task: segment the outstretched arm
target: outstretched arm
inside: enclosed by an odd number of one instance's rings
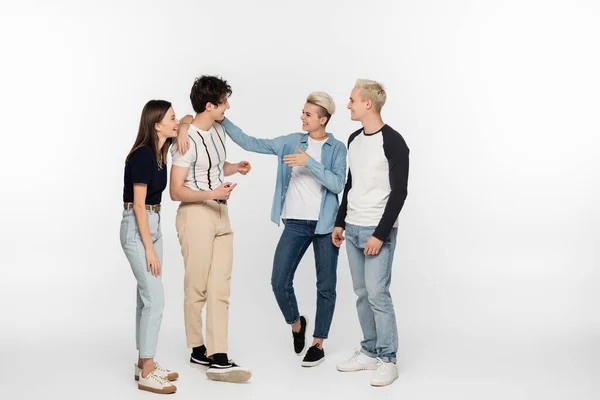
[[[278,155],[283,148],[285,140],[283,136],[272,139],[260,139],[255,137],[249,136],[227,118],[222,121],[222,125],[225,130],[227,135],[239,146],[245,150],[248,151],[264,154]]]

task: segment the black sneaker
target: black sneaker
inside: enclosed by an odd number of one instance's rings
[[[307,318],[304,316],[300,316],[301,327],[299,332],[293,332],[293,338],[294,350],[297,355],[301,355],[301,354],[305,348],[306,344],[305,335],[308,322]]]
[[[318,365],[323,362],[325,358],[325,354],[323,349],[319,348],[317,343],[309,348],[301,364],[304,367],[313,367]]]
[[[202,367],[209,368],[211,361],[206,355],[206,348],[203,344],[202,346],[193,348],[193,350],[190,358],[190,362],[193,366],[198,367]]]
[[[212,356],[212,360],[209,369],[207,370],[206,375],[211,380],[235,383],[242,383],[246,382],[251,378],[252,374],[250,370],[239,366],[230,359],[229,360],[226,353],[216,353]]]

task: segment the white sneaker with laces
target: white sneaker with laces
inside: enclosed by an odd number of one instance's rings
[[[377,361],[377,368],[374,372],[370,384],[373,386],[385,386],[389,385],[395,381],[398,377],[398,372],[397,368],[395,364],[390,362],[386,362],[378,358]]]
[[[141,373],[139,376],[138,389],[160,394],[168,394],[175,393],[177,389],[176,387],[163,377],[157,374],[155,370],[144,377]]]
[[[162,367],[156,362],[154,362],[155,373],[160,376],[168,380],[169,381],[173,381],[178,379],[178,373],[174,372]],[[139,378],[142,372],[142,369],[138,367],[137,362],[134,366],[135,368],[134,377],[136,381],[139,381]]]
[[[336,367],[338,371],[343,372],[352,372],[364,370],[377,370],[377,359],[366,355],[358,348],[348,360],[338,363]]]

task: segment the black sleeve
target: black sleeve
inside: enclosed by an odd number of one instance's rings
[[[341,203],[339,207],[335,224],[335,227],[345,228],[345,219],[347,212],[347,203],[348,193],[352,186],[352,179],[351,172],[349,169],[347,180],[345,186]]]
[[[130,165],[132,184],[149,184],[152,176],[153,160],[155,156],[150,148],[146,146],[144,146],[135,151],[130,157],[129,161]]]
[[[337,215],[335,223],[335,227],[345,228],[345,220],[347,213],[348,194],[352,186],[352,179],[350,167],[348,169],[348,175],[343,194],[342,199]],[[356,131],[349,137],[347,146],[349,152],[350,145],[353,140],[358,134],[362,132],[362,128],[361,130]]]
[[[389,164],[389,178],[391,191],[381,219],[373,234],[373,236],[383,241],[388,237],[407,197],[407,192],[409,168],[409,149],[401,135],[390,127],[385,127],[382,132],[384,152]]]

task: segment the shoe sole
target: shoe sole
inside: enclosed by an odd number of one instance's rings
[[[345,369],[340,367],[336,366],[336,369],[340,372],[355,372],[369,370],[375,370],[377,369],[376,365],[372,366],[367,366],[360,368]]]
[[[234,370],[232,371],[217,372],[215,371],[207,371],[206,374],[207,377],[212,380],[233,383],[245,383],[251,378],[252,374],[250,371],[242,370]]]
[[[138,384],[138,389],[141,390],[159,394],[171,394],[175,393],[177,389],[175,386],[167,387],[160,389],[144,386],[140,384]]]
[[[167,375],[166,379],[169,381],[173,381],[177,380],[179,376],[178,373],[174,372],[173,372],[168,375]],[[139,381],[139,375],[135,375],[134,377],[135,381]]]
[[[399,377],[395,377],[391,382],[387,383],[376,383],[370,382],[371,386],[376,387],[381,387],[390,385]]]
[[[305,335],[305,343],[303,349],[298,353],[295,352],[295,349],[294,352],[297,356],[302,356],[304,351],[307,349],[306,338],[306,329],[307,329],[309,324],[309,320],[307,316],[303,315],[300,315],[304,317],[306,322]]]
[[[301,366],[304,367],[313,367],[317,366],[322,363],[325,359],[325,357],[324,357],[320,359],[319,360],[310,362],[306,361],[302,361]]]

